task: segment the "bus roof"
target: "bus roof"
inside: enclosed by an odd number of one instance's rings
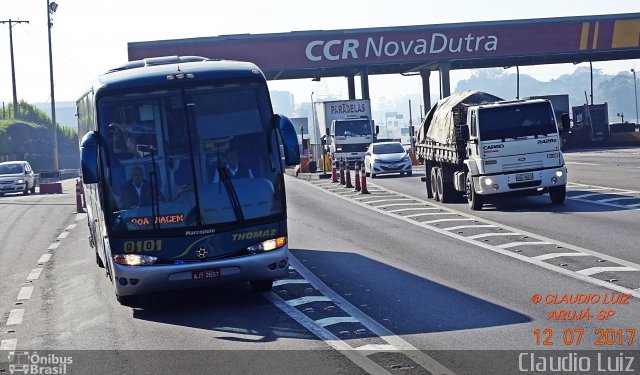
[[[234,78],[239,79],[243,78],[264,80],[264,76],[261,70],[253,63],[227,60],[214,60],[193,56],[183,57],[171,56],[132,61],[120,67],[113,69],[98,77],[94,83],[94,92],[117,90],[131,88],[153,87],[164,86],[171,80],[178,82],[193,79],[201,80]],[[178,74],[184,74],[183,78],[179,78]],[[187,75],[193,74],[192,79]]]

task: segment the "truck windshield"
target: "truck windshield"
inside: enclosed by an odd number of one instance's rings
[[[478,112],[479,133],[482,140],[490,140],[512,138],[540,135],[547,135],[557,133],[557,128],[552,109],[548,102],[541,102],[540,103],[520,104],[481,108]]]
[[[202,86],[184,90],[130,93],[106,96],[99,99],[100,113],[106,114],[99,120],[101,133],[105,135],[106,145],[103,149],[103,171],[108,189],[106,207],[112,228],[118,232],[206,227],[268,217],[284,213],[284,193],[281,186],[282,172],[278,154],[277,137],[269,125],[271,114],[266,86],[253,84]]]
[[[369,120],[361,119],[363,120],[337,120],[335,123],[335,136],[345,136],[347,137],[352,136],[368,136],[372,135],[372,131],[371,126]]]

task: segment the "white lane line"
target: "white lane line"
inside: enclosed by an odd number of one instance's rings
[[[640,191],[636,191],[624,189],[617,189],[609,187],[582,184],[578,183],[571,183],[572,186],[575,186],[588,188],[592,190],[599,190],[620,191],[627,191],[635,193],[640,194]]]
[[[586,193],[588,194],[584,194],[572,196],[569,198],[574,199],[580,199],[584,198],[598,195],[602,195],[602,193]]]
[[[355,350],[361,351],[372,352],[370,353],[379,352],[394,352],[399,350],[392,345],[384,344],[367,344],[362,346],[355,348]]]
[[[531,241],[527,242],[515,241],[517,242],[513,242],[499,245],[494,245],[497,247],[502,249],[506,249],[519,246],[536,245],[550,245],[553,243],[541,241]]]
[[[429,210],[439,210],[439,208],[433,207],[420,207],[416,208],[405,208],[390,210],[385,211],[391,213],[399,212],[410,211]]]
[[[399,201],[405,201],[412,200],[414,199],[406,198],[394,198],[390,199],[386,199],[370,201],[369,201],[363,203],[369,204],[386,202]]]
[[[492,232],[490,233],[486,233],[474,235],[466,237],[466,238],[471,239],[478,239],[486,237],[501,236],[522,236],[522,234],[518,233],[512,233],[508,232],[498,233]]]
[[[634,204],[630,205],[626,205],[625,207],[633,208],[640,207],[640,204]]]
[[[356,351],[350,346],[326,329],[320,326],[304,314],[294,307],[290,306],[280,297],[276,293],[271,291],[262,293],[267,299],[282,311],[303,326],[310,332],[343,355],[366,372],[369,374],[376,374],[391,375],[391,373],[361,353]]]
[[[61,239],[62,239],[66,238],[69,234],[70,233],[65,231],[61,233],[60,233],[58,237],[56,238]]]
[[[72,230],[78,225],[76,224],[71,224],[64,230],[68,231]]]
[[[55,242],[51,244],[48,248],[48,250],[53,250],[57,249],[60,245],[60,242]]]
[[[451,227],[444,228],[444,230],[450,231],[462,229],[482,228],[493,228],[498,227],[495,225],[485,224],[482,224],[478,225],[463,225]]]
[[[35,268],[34,270],[33,268],[27,278],[27,281],[32,280],[38,280],[43,269],[41,268]]]
[[[609,198],[595,201],[595,203],[604,203],[621,200],[627,200],[636,199],[640,199],[640,197],[618,197],[614,198]]]
[[[37,263],[40,265],[41,264],[47,263],[50,259],[52,255],[53,254],[47,253],[45,254],[43,254],[39,259]]]
[[[456,213],[448,212],[429,212],[427,213],[420,213],[408,215],[404,215],[404,217],[411,218],[413,218],[423,216],[430,216],[449,215],[457,215]]]
[[[324,296],[304,296],[306,297],[302,297],[290,300],[286,300],[285,302],[291,306],[298,306],[309,303],[316,302],[329,302],[331,301],[328,297]]]
[[[323,282],[314,274],[304,267],[303,264],[294,257],[290,255],[290,262],[301,276],[308,280],[313,287],[324,295],[328,297],[340,308],[345,312],[356,319],[370,331],[400,351],[406,356],[410,358],[420,366],[434,374],[445,375],[455,375],[454,373],[426,354],[416,348],[408,342],[398,336],[351,304]],[[410,219],[406,219],[407,223],[412,221]],[[389,217],[394,217],[390,213]]]
[[[345,316],[347,317],[331,317],[317,320],[314,322],[322,327],[325,327],[336,324],[341,323],[357,323],[359,322],[356,318],[349,316]]]
[[[593,267],[578,271],[575,272],[577,273],[589,276],[592,275],[599,273],[606,272],[617,272],[624,271],[622,272],[631,271],[640,271],[640,269],[638,269],[630,267]]]
[[[31,297],[34,287],[30,286],[26,286],[28,287],[22,287],[18,295],[17,300],[29,300]]]
[[[6,323],[7,326],[12,325],[17,325],[21,324],[23,320],[24,310],[25,309],[14,309],[10,311],[9,316]]]
[[[396,194],[365,194],[360,197],[356,198],[353,199],[358,200],[360,200],[372,198],[376,199],[377,198],[388,196],[389,197],[393,197],[398,195]],[[365,203],[369,203],[367,202],[362,202]]]
[[[456,218],[454,219],[441,219],[426,221],[420,222],[423,224],[428,224],[444,222],[466,221],[472,221],[476,219],[468,218]]]
[[[396,204],[391,204],[375,206],[378,208],[392,207],[397,206],[410,206],[418,204],[421,204],[419,203],[394,203]]]
[[[534,259],[541,260],[547,260],[562,257],[570,257],[587,256],[591,256],[588,254],[576,252],[571,252],[573,253],[550,253],[537,256],[533,257]]]
[[[569,165],[575,164],[573,165],[579,165],[596,166],[600,166],[600,164],[584,162],[566,161],[564,162]]]
[[[15,351],[17,346],[17,339],[5,339],[0,342],[0,351]]]
[[[279,286],[289,284],[307,284],[308,282],[307,280],[303,279],[280,279],[282,280],[277,280],[273,282],[273,286]],[[290,269],[293,269],[291,266]]]
[[[507,225],[484,219],[466,213],[460,212],[417,198],[415,199],[429,206],[436,207],[452,212],[456,212],[484,224],[443,228],[427,225],[419,221],[388,213],[357,201],[350,200],[311,185],[314,188],[362,207],[405,222],[449,237],[499,254],[541,267],[547,270],[614,291],[630,294],[640,299],[640,290],[631,289],[589,276],[585,275],[508,250],[502,249],[484,242],[471,240],[460,234],[450,232],[457,229],[484,227],[497,227],[512,232],[518,232],[533,238],[546,241],[562,247],[568,249],[589,254],[601,259],[640,270],[640,264],[595,251],[543,236]],[[332,296],[324,293],[331,298],[336,301]],[[306,280],[310,278],[305,276]]]

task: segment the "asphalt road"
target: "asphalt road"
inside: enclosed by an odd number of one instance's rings
[[[134,307],[119,306],[103,270],[97,267],[87,240],[86,216],[76,215],[73,182],[66,182],[64,195],[1,197],[0,212],[5,224],[0,228],[0,315],[2,350],[63,350],[77,358],[69,373],[256,373],[279,373],[508,374],[518,372],[520,355],[543,349],[575,351],[594,349],[606,354],[639,349],[640,332],[628,344],[632,329],[639,329],[640,257],[637,253],[638,210],[633,205],[635,175],[612,169],[613,163],[633,167],[635,149],[601,157],[591,152],[567,153],[573,190],[564,206],[551,206],[546,196],[508,200],[472,213],[464,203],[441,205],[428,200],[418,171],[411,177],[384,177],[369,181],[372,194],[367,197],[323,181],[307,182],[287,176],[291,277],[275,285],[272,292],[257,294],[244,284],[149,295]],[[611,188],[625,200],[600,197],[601,187]],[[569,303],[561,298],[588,298],[590,303]],[[607,341],[607,331],[620,339]],[[42,268],[37,277],[32,270]]]

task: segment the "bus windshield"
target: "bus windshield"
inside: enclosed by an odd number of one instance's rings
[[[482,140],[490,140],[540,135],[547,135],[558,132],[551,105],[546,102],[528,104],[481,108],[478,114],[478,119],[480,136]]]
[[[372,131],[371,126],[369,120],[363,119],[361,120],[337,120],[335,123],[335,135],[348,137],[349,136],[355,137],[356,136],[368,136],[372,135]]]
[[[278,153],[276,132],[269,126],[271,115],[266,85],[257,83],[235,84],[191,87],[183,90],[144,91],[101,96],[98,100],[99,112],[99,128],[106,142],[101,157],[108,198],[105,209],[112,228],[116,233],[151,230],[205,228],[221,224],[230,224],[284,214],[284,192],[282,186],[282,169]]]

